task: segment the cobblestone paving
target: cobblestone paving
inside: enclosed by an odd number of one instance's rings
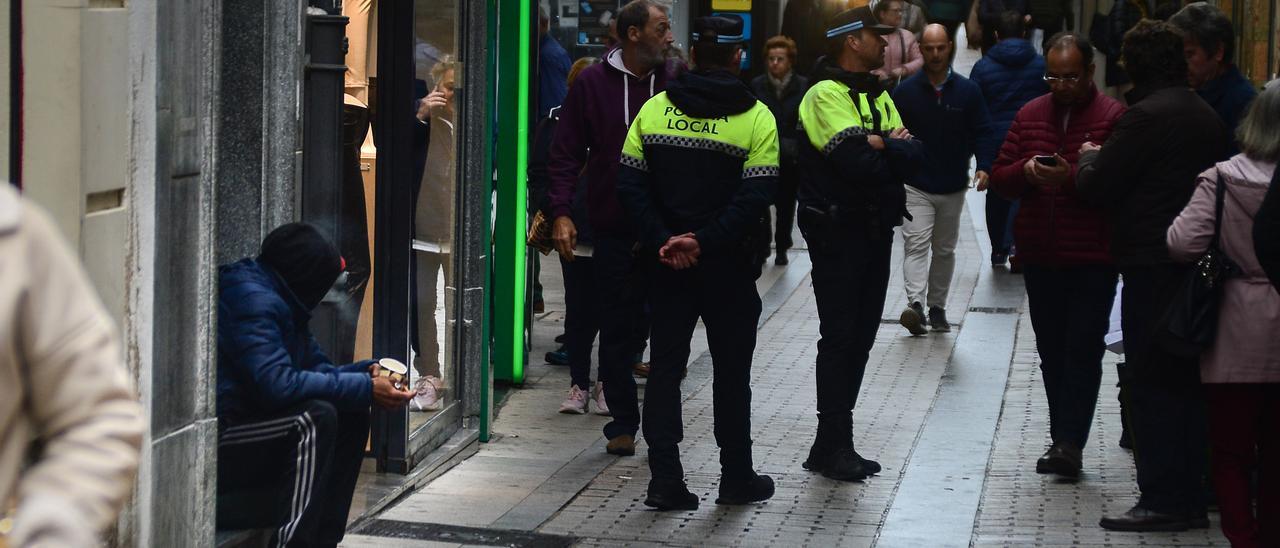
[[[804,285],[760,332],[753,392],[756,467],[777,481],[777,495],[766,504],[744,507],[719,507],[713,504],[719,477],[718,453],[712,438],[710,386],[697,387],[685,404],[686,441],[682,446],[688,483],[704,502],[698,511],[669,513],[650,511],[642,504],[649,476],[642,449],[639,457],[621,459],[608,468],[540,531],[592,538],[611,545],[630,542],[652,542],[675,545],[757,546],[781,542],[800,546],[870,545],[891,502],[898,477],[931,402],[953,341],[950,336],[909,339],[898,334],[896,325],[882,328],[856,415],[855,437],[861,453],[879,460],[886,469],[878,476],[858,484],[834,482],[800,468],[815,427],[813,382],[817,321],[810,287]]]
[[[1116,384],[1115,355],[1108,352],[1098,406],[1088,446],[1084,450],[1084,473],[1077,484],[1034,473],[1034,463],[1048,445],[1048,410],[1038,366],[1034,335],[1028,316],[1021,319],[1001,417],[989,464],[983,499],[976,524],[973,544],[980,546],[1146,545],[1151,546],[1227,546],[1215,513],[1210,513],[1210,529],[1181,533],[1127,533],[1106,531],[1096,524],[1102,516],[1121,513],[1131,507],[1138,497],[1131,453],[1118,446],[1121,427]]]
[[[698,512],[654,512],[643,505],[649,475],[642,442],[637,457],[619,459],[538,531],[586,538],[583,546],[638,546],[669,545],[762,546],[781,543],[797,546],[871,546],[893,498],[901,473],[932,402],[954,345],[956,333],[912,338],[895,322],[902,303],[901,242],[897,243],[883,326],[878,334],[855,415],[855,438],[859,452],[882,463],[883,473],[862,483],[836,482],[805,471],[801,467],[816,426],[814,380],[818,321],[811,287],[806,281],[760,331],[753,368],[753,410],[754,456],[758,471],[774,477],[778,492],[768,503],[745,507],[720,507],[714,504],[719,476],[718,452],[712,436],[712,399],[708,362],[695,362],[685,383],[685,439],[682,456],[690,489],[703,500]],[[964,230],[957,251],[957,271],[948,309],[966,311],[976,280],[981,257],[972,231]],[[972,226],[967,211],[962,226]]]

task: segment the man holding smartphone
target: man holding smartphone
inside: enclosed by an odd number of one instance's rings
[[[1075,173],[1081,143],[1104,143],[1124,108],[1119,102],[1099,93],[1093,83],[1093,48],[1084,36],[1062,32],[1048,40],[1045,78],[1051,92],[1029,102],[1017,113],[992,169],[990,189],[1008,200],[1022,200],[1014,225],[1019,257],[1023,259],[1025,282],[1049,408],[1051,446],[1035,465],[1038,472],[1077,478],[1082,468],[1082,449],[1087,441],[1101,379],[1101,365],[1117,277],[1116,267],[1108,251],[1109,232],[1103,211],[1085,202],[1076,192]]]

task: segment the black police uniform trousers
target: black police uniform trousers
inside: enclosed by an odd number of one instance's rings
[[[646,386],[643,424],[653,482],[664,487],[684,487],[678,444],[683,440],[680,384],[690,353],[690,343],[699,317],[703,320],[713,365],[714,436],[719,447],[722,478],[748,480],[753,473],[750,425],[751,394],[750,375],[761,303],[755,284],[757,270],[749,253],[744,250],[717,256],[703,256],[697,266],[677,271],[657,262],[656,258],[645,261],[651,275],[650,301],[652,317],[650,374]]]
[[[342,540],[369,430],[369,410],[339,413],[328,401],[308,400],[261,420],[228,425],[220,420],[218,436],[217,529],[224,530],[275,528],[272,546],[334,546]]]
[[[637,344],[636,335],[644,316],[644,301],[648,286],[644,270],[636,259],[636,238],[611,233],[596,232],[593,243],[592,270],[599,324],[598,379],[604,381],[604,394],[612,419],[603,429],[606,438],[611,439],[624,435],[634,436],[639,430],[641,419],[632,369]]]
[[[851,441],[851,418],[883,312],[889,280],[893,234],[891,230],[871,231],[864,227],[852,227],[832,222],[823,214],[802,206],[798,217],[798,224],[807,243],[812,265],[811,276],[820,323],[816,375],[820,443],[847,446]]]
[[[1152,265],[1148,266],[1125,266],[1120,269],[1125,283],[1122,292],[1122,324],[1127,367],[1134,371],[1128,388],[1130,424],[1133,436],[1137,481],[1141,493],[1138,506],[1152,511],[1198,517],[1206,511],[1204,480],[1207,445],[1207,411],[1199,375],[1198,359],[1172,354],[1159,339],[1160,320],[1184,277],[1187,268],[1175,265]]]

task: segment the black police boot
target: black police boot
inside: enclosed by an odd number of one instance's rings
[[[722,478],[719,489],[719,495],[715,502],[724,505],[742,505],[767,500],[775,494],[775,485],[773,479],[766,475],[753,474],[751,478],[733,479]]]
[[[694,494],[688,491],[687,486],[682,483],[676,484],[660,484],[651,481],[648,488],[648,495],[644,501],[645,505],[662,511],[679,510],[696,510],[699,506],[699,498]]]

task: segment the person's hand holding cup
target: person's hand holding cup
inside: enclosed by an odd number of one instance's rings
[[[370,372],[373,379],[373,392],[372,396],[374,404],[387,409],[395,409],[406,405],[416,393],[407,386],[408,368],[405,364],[392,358],[384,358],[370,366]]]

